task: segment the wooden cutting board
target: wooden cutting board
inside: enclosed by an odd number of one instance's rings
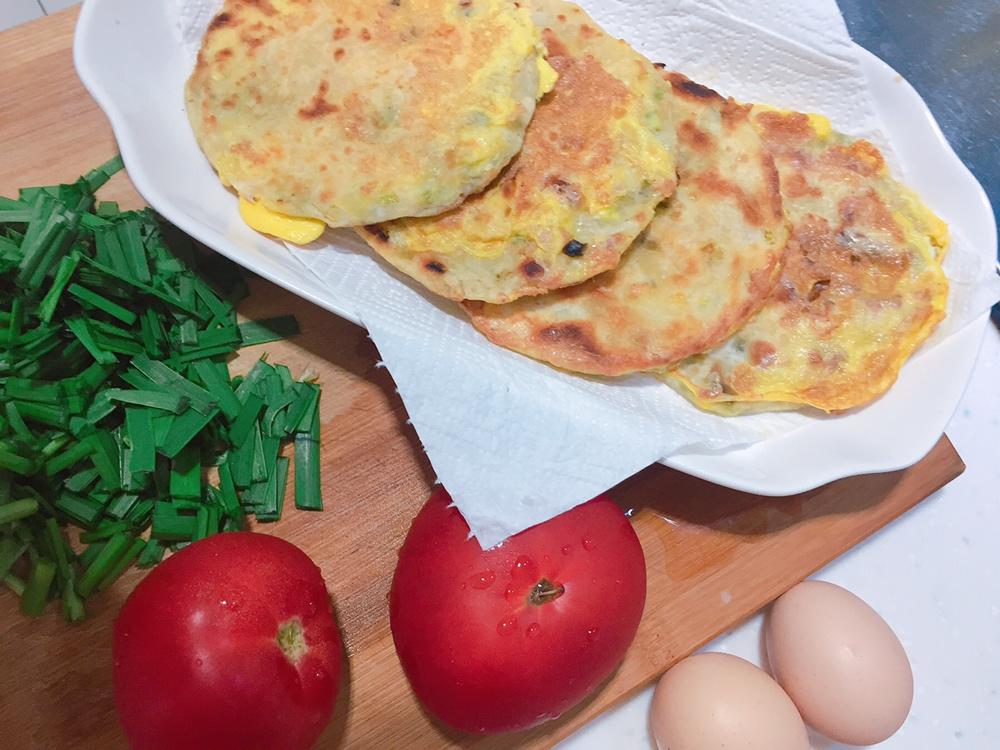
[[[633,518],[647,557],[649,586],[642,627],[623,664],[592,698],[562,719],[526,733],[489,739],[452,733],[429,720],[411,695],[395,655],[388,626],[386,600],[398,548],[417,509],[428,495],[433,475],[386,370],[377,368],[378,354],[363,330],[258,279],[244,313],[252,317],[295,312],[304,332],[293,340],[268,347],[272,361],[288,363],[296,375],[307,367],[318,373],[323,387],[323,481],[326,511],[319,514],[290,511],[280,523],[258,527],[297,543],[321,566],[334,598],[350,661],[335,718],[319,747],[426,750],[449,748],[547,748],[608,707],[646,685],[670,665],[735,624],[959,475],[965,467],[945,436],[922,462],[905,471],[847,479],[790,499],[761,498],[729,490],[653,465],[611,492],[622,505],[636,510]],[[110,626],[120,604],[142,576],[134,569],[110,590],[88,601],[88,620],[71,628],[51,611],[39,620],[23,618],[6,589],[0,595],[0,724],[5,748],[114,750],[126,746],[116,723],[110,689]],[[113,155],[116,147],[108,123],[75,76],[70,55],[75,9],[0,34],[4,75],[0,82],[0,194],[12,195],[19,186],[70,180]],[[104,196],[132,207],[142,203],[123,174],[106,187]],[[261,351],[249,351],[237,365],[245,368]]]

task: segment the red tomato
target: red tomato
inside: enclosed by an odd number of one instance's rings
[[[485,551],[469,536],[469,528],[443,488],[435,491],[414,521],[399,556],[390,598],[391,626],[397,653],[416,695],[430,712],[457,729],[474,732],[504,732],[526,728],[556,717],[579,702],[616,668],[634,637],[644,608],[646,581],[644,557],[638,538],[621,509],[607,498],[597,498]]]
[[[224,533],[201,540],[176,553],[150,572],[127,599],[114,624],[114,688],[116,705],[129,742],[135,750],[303,750],[312,746],[330,720],[339,684],[343,648],[320,570],[298,547],[275,537],[252,533]]]

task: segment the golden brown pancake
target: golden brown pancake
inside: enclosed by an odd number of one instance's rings
[[[793,226],[783,273],[765,306],[743,327],[719,347],[683,362],[663,376],[702,408],[729,414],[807,404],[828,411],[848,409],[870,402],[890,388],[903,364],[944,317],[948,285],[939,261],[947,242],[947,228],[911,191],[890,177],[881,153],[871,143],[834,133],[823,118],[755,107],[754,120],[779,169],[785,208]]]
[[[560,75],[554,90],[543,99],[527,132],[523,150],[491,187],[442,217],[403,220],[366,227],[360,233],[385,259],[438,294],[455,300],[472,299],[502,302],[575,284],[617,265],[623,252],[651,219],[656,205],[674,191],[675,169],[671,151],[675,136],[670,114],[669,89],[651,63],[622,42],[607,35],[577,6],[558,0],[532,0],[533,17],[542,29],[549,61]]]
[[[440,213],[488,185],[519,150],[538,97],[551,83],[551,71],[543,61],[539,35],[527,11],[512,0],[228,0],[210,24],[186,91],[188,115],[200,146],[223,180],[245,198],[283,214],[321,219],[331,226],[352,226],[400,217]]]
[[[750,109],[678,74],[668,74],[678,135],[677,157],[679,182],[675,195],[657,210],[654,219],[616,268],[578,286],[502,305],[465,303],[475,326],[496,343],[568,370],[611,376],[671,364],[723,341],[764,303],[776,279],[787,235],[774,164],[749,118]]]

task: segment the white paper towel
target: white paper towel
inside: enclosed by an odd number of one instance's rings
[[[454,304],[435,298],[376,258],[352,232],[330,231],[311,249],[289,248],[290,262],[301,262],[324,281],[332,298],[357,310],[395,380],[410,417],[440,480],[446,485],[479,541],[486,547],[575,506],[661,458],[680,451],[723,450],[747,445],[806,423],[810,417],[792,412],[725,419],[700,413],[670,389],[643,375],[616,380],[573,376],[491,345],[471,327]],[[872,139],[888,150],[862,73],[835,0],[789,3],[778,0],[584,0],[583,6],[611,33],[626,39],[646,55],[737,98],[827,114],[838,129]],[[955,304],[937,339],[959,328],[988,306],[1000,292],[980,260],[957,236],[949,261]],[[221,0],[174,0],[180,42],[195,54],[206,24]]]

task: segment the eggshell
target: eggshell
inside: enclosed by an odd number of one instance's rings
[[[766,626],[767,650],[772,673],[794,702],[806,723],[833,740],[853,745],[871,745],[885,740],[897,731],[908,715],[913,700],[913,679],[910,664],[900,641],[886,622],[864,601],[841,587],[821,581],[804,581],[778,599],[770,612]]]
[[[650,713],[651,726],[660,750],[808,750],[809,743],[806,729],[792,701],[766,673],[742,658],[722,653],[703,653],[688,658],[674,666],[660,680],[655,690]]]

